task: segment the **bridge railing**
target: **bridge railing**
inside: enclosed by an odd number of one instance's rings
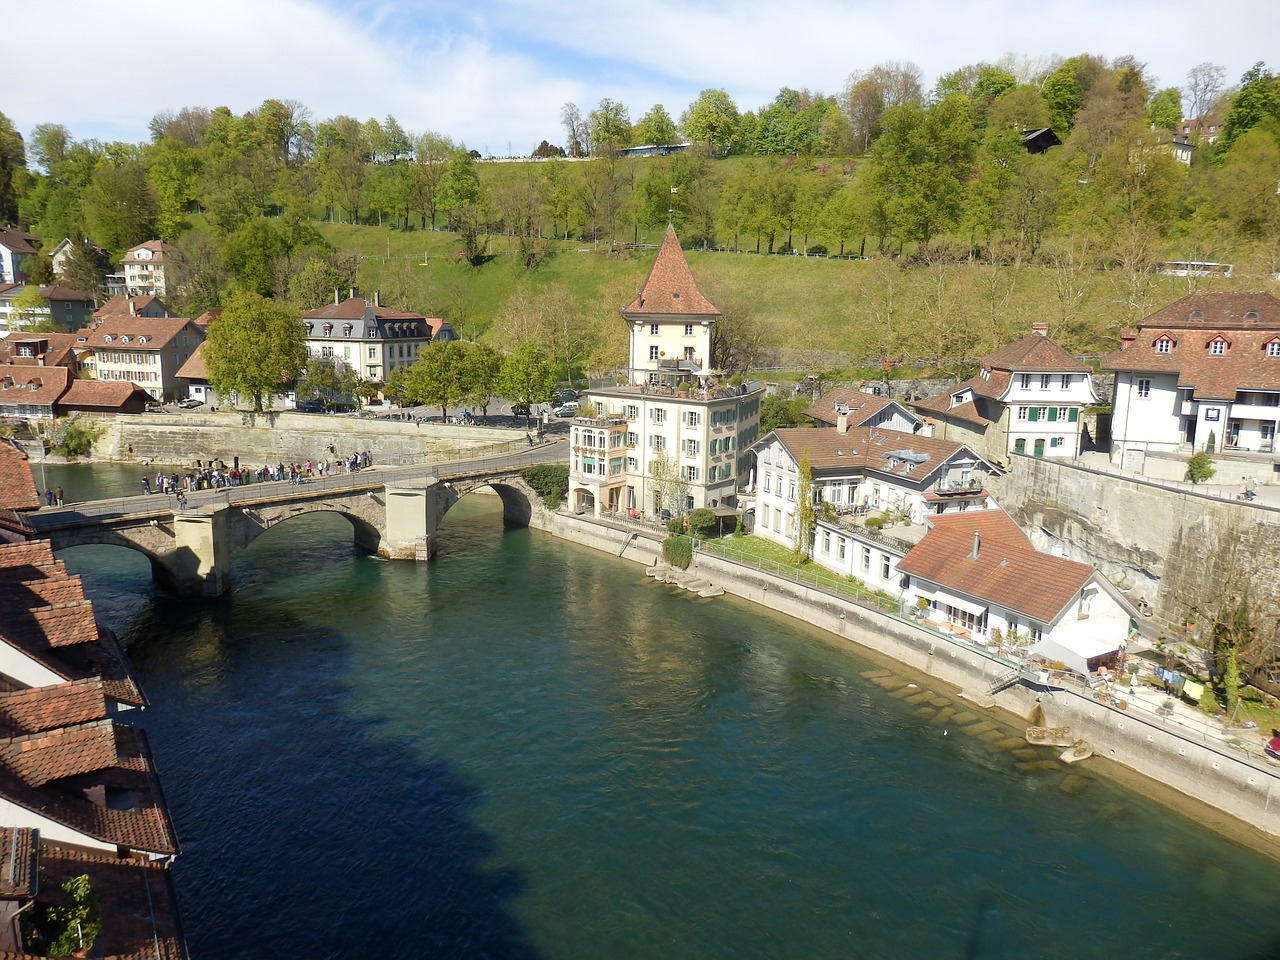
[[[487,473],[497,473],[566,459],[565,447],[553,442],[529,446],[526,441],[524,447],[494,454],[403,466],[384,466],[377,464],[354,473],[305,478],[299,484],[291,485],[286,481],[255,481],[242,485],[187,492],[183,494],[187,508],[214,505],[246,505],[287,499],[294,494],[308,496],[321,492],[344,492],[381,486],[387,483],[408,482],[432,478],[447,479]],[[36,529],[49,530],[101,520],[165,515],[179,509],[178,498],[173,494],[156,493],[70,504],[61,508],[43,509],[29,516]]]

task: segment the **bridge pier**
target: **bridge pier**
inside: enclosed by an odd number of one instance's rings
[[[422,484],[384,487],[385,503],[385,533],[373,552],[391,559],[434,559],[437,551],[436,534],[440,520],[453,501],[448,484],[441,484],[433,478]]]
[[[227,510],[222,507],[206,507],[183,513],[175,513],[173,517],[173,549],[166,555],[153,562],[153,575],[165,590],[178,596],[191,598],[216,597],[226,592],[230,585],[231,550],[227,533]]]

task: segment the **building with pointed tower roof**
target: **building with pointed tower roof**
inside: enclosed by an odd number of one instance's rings
[[[628,365],[616,385],[589,390],[571,427],[569,503],[573,509],[598,516],[613,515],[659,519],[704,507],[726,514],[737,513],[737,492],[752,467],[748,449],[758,436],[763,387],[759,384],[730,385],[713,366],[714,329],[721,312],[700,292],[673,228],[669,225],[655,260],[636,297],[620,311],[629,331]]]

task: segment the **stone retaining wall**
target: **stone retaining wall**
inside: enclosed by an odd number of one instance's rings
[[[1253,765],[1225,745],[1197,742],[1192,733],[1179,734],[1175,720],[1163,727],[1069,691],[1040,693],[1025,685],[1016,685],[989,698],[995,705],[1019,717],[1027,717],[1038,703],[1049,726],[1070,726],[1074,735],[1088,740],[1098,754],[1261,830],[1272,838],[1280,838],[1280,803],[1272,806],[1272,798],[1280,800],[1280,776]],[[890,616],[829,595],[812,588],[740,566],[714,556],[699,554],[690,570],[734,596],[763,605],[844,638],[958,688],[972,700],[981,700],[995,681],[1009,671],[1005,664]],[[553,535],[650,566],[662,555],[658,534],[638,534],[567,514],[554,514],[548,529]]]
[[[356,451],[370,451],[375,463],[392,465],[459,458],[483,452],[499,452],[509,446],[513,451],[526,444],[525,431],[510,428],[432,424],[418,426],[411,422],[279,412],[257,415],[203,412],[186,414],[155,414],[116,418],[106,423],[106,433],[94,446],[95,459],[190,464],[197,460],[221,459],[229,464],[238,456],[242,464],[251,466],[347,456]]]

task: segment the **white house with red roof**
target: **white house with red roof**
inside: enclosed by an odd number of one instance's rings
[[[1118,590],[1092,566],[1037,551],[1019,527],[1002,509],[957,513],[929,517],[927,534],[897,562],[905,608],[918,610],[927,623],[967,641],[987,646],[1021,640],[1029,652],[1085,674],[1113,658],[1128,637],[1138,614]]]
[[[105,381],[122,381],[135,383],[158,401],[172,399],[178,391],[178,371],[204,339],[205,330],[187,318],[152,318],[118,314],[101,319],[94,328],[80,331],[77,337],[77,347],[87,351],[82,361],[84,369],[95,379]]]
[[[306,312],[301,316],[305,325],[308,354],[355,370],[362,379],[375,384],[384,383],[388,374],[398,367],[412,365],[420,352],[435,342],[446,342],[461,339],[450,324],[440,318],[429,318],[420,313],[383,307],[376,292],[373,302],[354,295],[343,300],[335,290],[334,302]]]
[[[620,311],[629,333],[629,359],[624,384],[589,390],[570,429],[569,504],[577,511],[658,518],[705,508],[736,514],[739,487],[748,475],[752,461],[747,448],[758,438],[762,385],[729,385],[712,366],[713,331],[721,313],[699,290],[673,228],[669,226],[650,270],[636,297]]]
[[[798,533],[802,460],[808,458],[814,519],[811,555],[816,563],[896,596],[898,591],[897,562],[924,532],[927,518],[961,512],[990,510],[995,504],[984,486],[992,467],[961,443],[877,428],[848,427],[843,421],[834,428],[777,428],[752,447],[756,458],[752,534],[794,550]]]
[[[160,240],[149,240],[126,251],[122,260],[124,282],[128,296],[151,296],[164,297],[174,284],[173,270],[181,259],[181,255],[177,248]]]
[[[1080,452],[1085,409],[1099,400],[1092,383],[1092,370],[1047,338],[1047,324],[1035,323],[1032,332],[980,359],[978,374],[944,394],[911,404],[917,412],[932,421],[933,435],[966,443],[983,456],[1002,465],[1012,453],[1043,457],[1074,457]]]
[[[924,423],[922,419],[901,403],[889,397],[850,387],[835,387],[809,406],[803,413],[823,426],[837,426],[840,415],[845,414],[848,427],[876,427],[908,433],[920,432]]]
[[[1172,303],[1143,320],[1136,330],[1122,332],[1120,348],[1104,357],[1102,367],[1115,373],[1111,455],[1114,462],[1136,464],[1149,452],[1186,453],[1206,449],[1212,439],[1214,449],[1273,454],[1280,425],[1280,300],[1268,293],[1233,293],[1197,292]]]

